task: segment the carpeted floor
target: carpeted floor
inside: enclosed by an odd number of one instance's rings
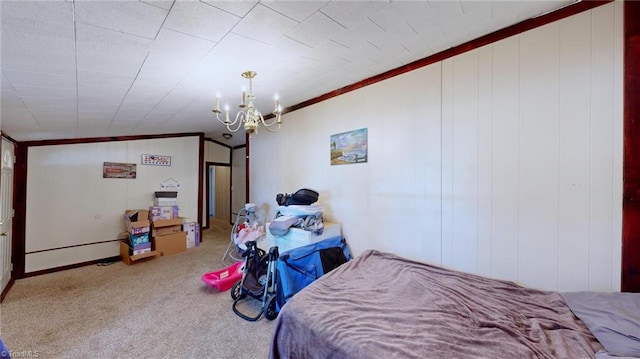
[[[263,318],[256,322],[244,321],[231,311],[232,300],[228,291],[221,293],[203,283],[200,278],[202,274],[222,268],[221,260],[229,242],[230,226],[214,222],[209,230],[204,232],[202,244],[183,253],[155,259],[129,266],[120,261],[107,266],[94,265],[24,279],[16,281],[0,306],[0,334],[10,350],[18,354],[36,353],[39,358],[266,358],[273,323]],[[243,310],[253,314],[261,309],[261,301],[250,300]]]

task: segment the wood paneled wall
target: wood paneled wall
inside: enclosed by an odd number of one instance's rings
[[[285,115],[286,126],[278,133],[254,137],[251,144],[251,196],[269,218],[274,215],[274,194],[306,187],[317,190],[327,219],[343,223],[343,233],[356,255],[371,247],[474,273],[512,280],[540,289],[616,291],[620,289],[622,186],[622,2],[608,4],[330,99]],[[329,135],[363,127],[369,130],[369,162],[362,164],[331,166],[329,162]]]

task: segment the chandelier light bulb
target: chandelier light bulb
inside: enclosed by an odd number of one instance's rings
[[[219,105],[220,95],[219,93],[216,93],[216,99],[215,106],[213,112],[218,113],[220,113],[220,109]]]

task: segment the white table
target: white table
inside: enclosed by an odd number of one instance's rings
[[[264,241],[264,245],[260,247],[268,251],[273,246],[277,246],[280,253],[302,246],[341,235],[341,223],[324,222],[324,227],[322,235],[317,235],[299,228],[290,228],[287,234],[280,237],[276,237],[271,234],[269,228],[270,223],[266,223],[265,230],[266,235]]]

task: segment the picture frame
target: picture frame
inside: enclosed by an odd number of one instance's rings
[[[136,167],[138,166],[134,163],[125,163],[107,162],[103,162],[103,178],[118,179],[135,179],[137,174]]]
[[[330,136],[330,161],[331,165],[337,165],[363,163],[368,162],[368,129],[365,128],[358,129],[336,134]]]

